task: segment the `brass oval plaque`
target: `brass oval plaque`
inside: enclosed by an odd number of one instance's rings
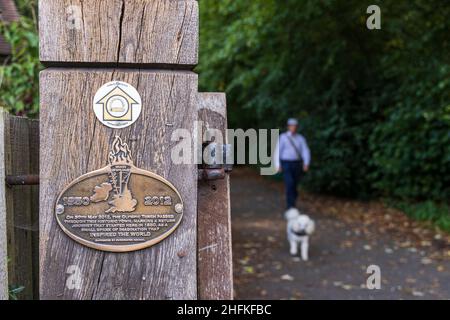
[[[95,249],[114,252],[124,252],[138,250],[154,245],[168,236],[177,228],[181,221],[183,213],[183,203],[180,195],[172,184],[160,176],[148,171],[140,169],[134,166],[128,145],[116,136],[109,157],[109,165],[101,169],[82,175],[67,186],[58,197],[55,208],[55,214],[59,225],[67,235],[79,243]]]

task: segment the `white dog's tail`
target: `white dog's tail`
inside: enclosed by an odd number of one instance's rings
[[[285,219],[289,220],[292,219],[293,219],[299,216],[300,214],[299,210],[295,208],[292,208],[288,209],[285,213]]]

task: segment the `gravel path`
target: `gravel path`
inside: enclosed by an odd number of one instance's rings
[[[238,168],[233,171],[231,190],[235,289],[236,299],[450,299],[450,237],[427,224],[412,221],[400,212],[386,207],[380,202],[362,202],[301,193],[299,207],[316,221],[316,232],[311,239],[310,250],[310,261],[304,262],[288,254],[288,247],[285,237],[285,222],[282,217],[284,203],[283,198],[283,187],[280,182],[259,176],[256,170],[245,168]],[[381,270],[381,289],[377,290],[366,289],[367,269],[368,265],[378,265]]]

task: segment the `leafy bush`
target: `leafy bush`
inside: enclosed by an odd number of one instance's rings
[[[427,106],[415,105],[403,106],[399,104],[399,108],[389,111],[387,121],[380,124],[376,127],[372,135],[371,147],[373,154],[373,162],[377,169],[371,176],[374,187],[383,194],[401,198],[445,200],[450,200],[450,136],[449,123],[444,118],[450,114],[444,110],[433,110]]]
[[[4,65],[0,67],[0,105],[4,107],[12,113],[18,115],[37,116],[39,107],[39,81],[38,77],[41,66],[39,61],[38,52],[39,42],[37,32],[35,19],[23,16],[20,21],[9,24],[4,24],[0,25],[0,32],[12,48],[12,55]],[[29,2],[26,2],[23,6]]]
[[[449,220],[450,207],[446,204],[438,204],[432,201],[424,201],[426,202],[412,204],[407,202],[396,203],[392,204],[416,220],[431,221],[444,231],[450,232],[450,218]]]
[[[24,287],[23,286],[19,286],[11,287],[10,285],[9,290],[9,299],[12,300],[18,300],[18,296],[24,289]]]
[[[375,169],[370,165],[371,155],[367,150],[368,140],[367,132],[372,132],[374,124],[370,120],[372,114],[355,112],[341,113],[344,108],[335,105],[319,115],[312,115],[303,121],[303,132],[307,136],[313,152],[313,160],[311,170],[305,177],[304,182],[310,190],[323,193],[329,193],[349,197],[358,196],[364,198],[370,197],[374,192],[373,188],[368,179]],[[345,108],[349,110],[350,106]]]

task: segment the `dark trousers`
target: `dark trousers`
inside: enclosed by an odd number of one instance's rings
[[[286,193],[287,208],[296,207],[296,201],[298,196],[297,187],[300,181],[301,171],[302,173],[302,168],[301,161],[289,161],[281,160],[281,164],[284,181]]]

